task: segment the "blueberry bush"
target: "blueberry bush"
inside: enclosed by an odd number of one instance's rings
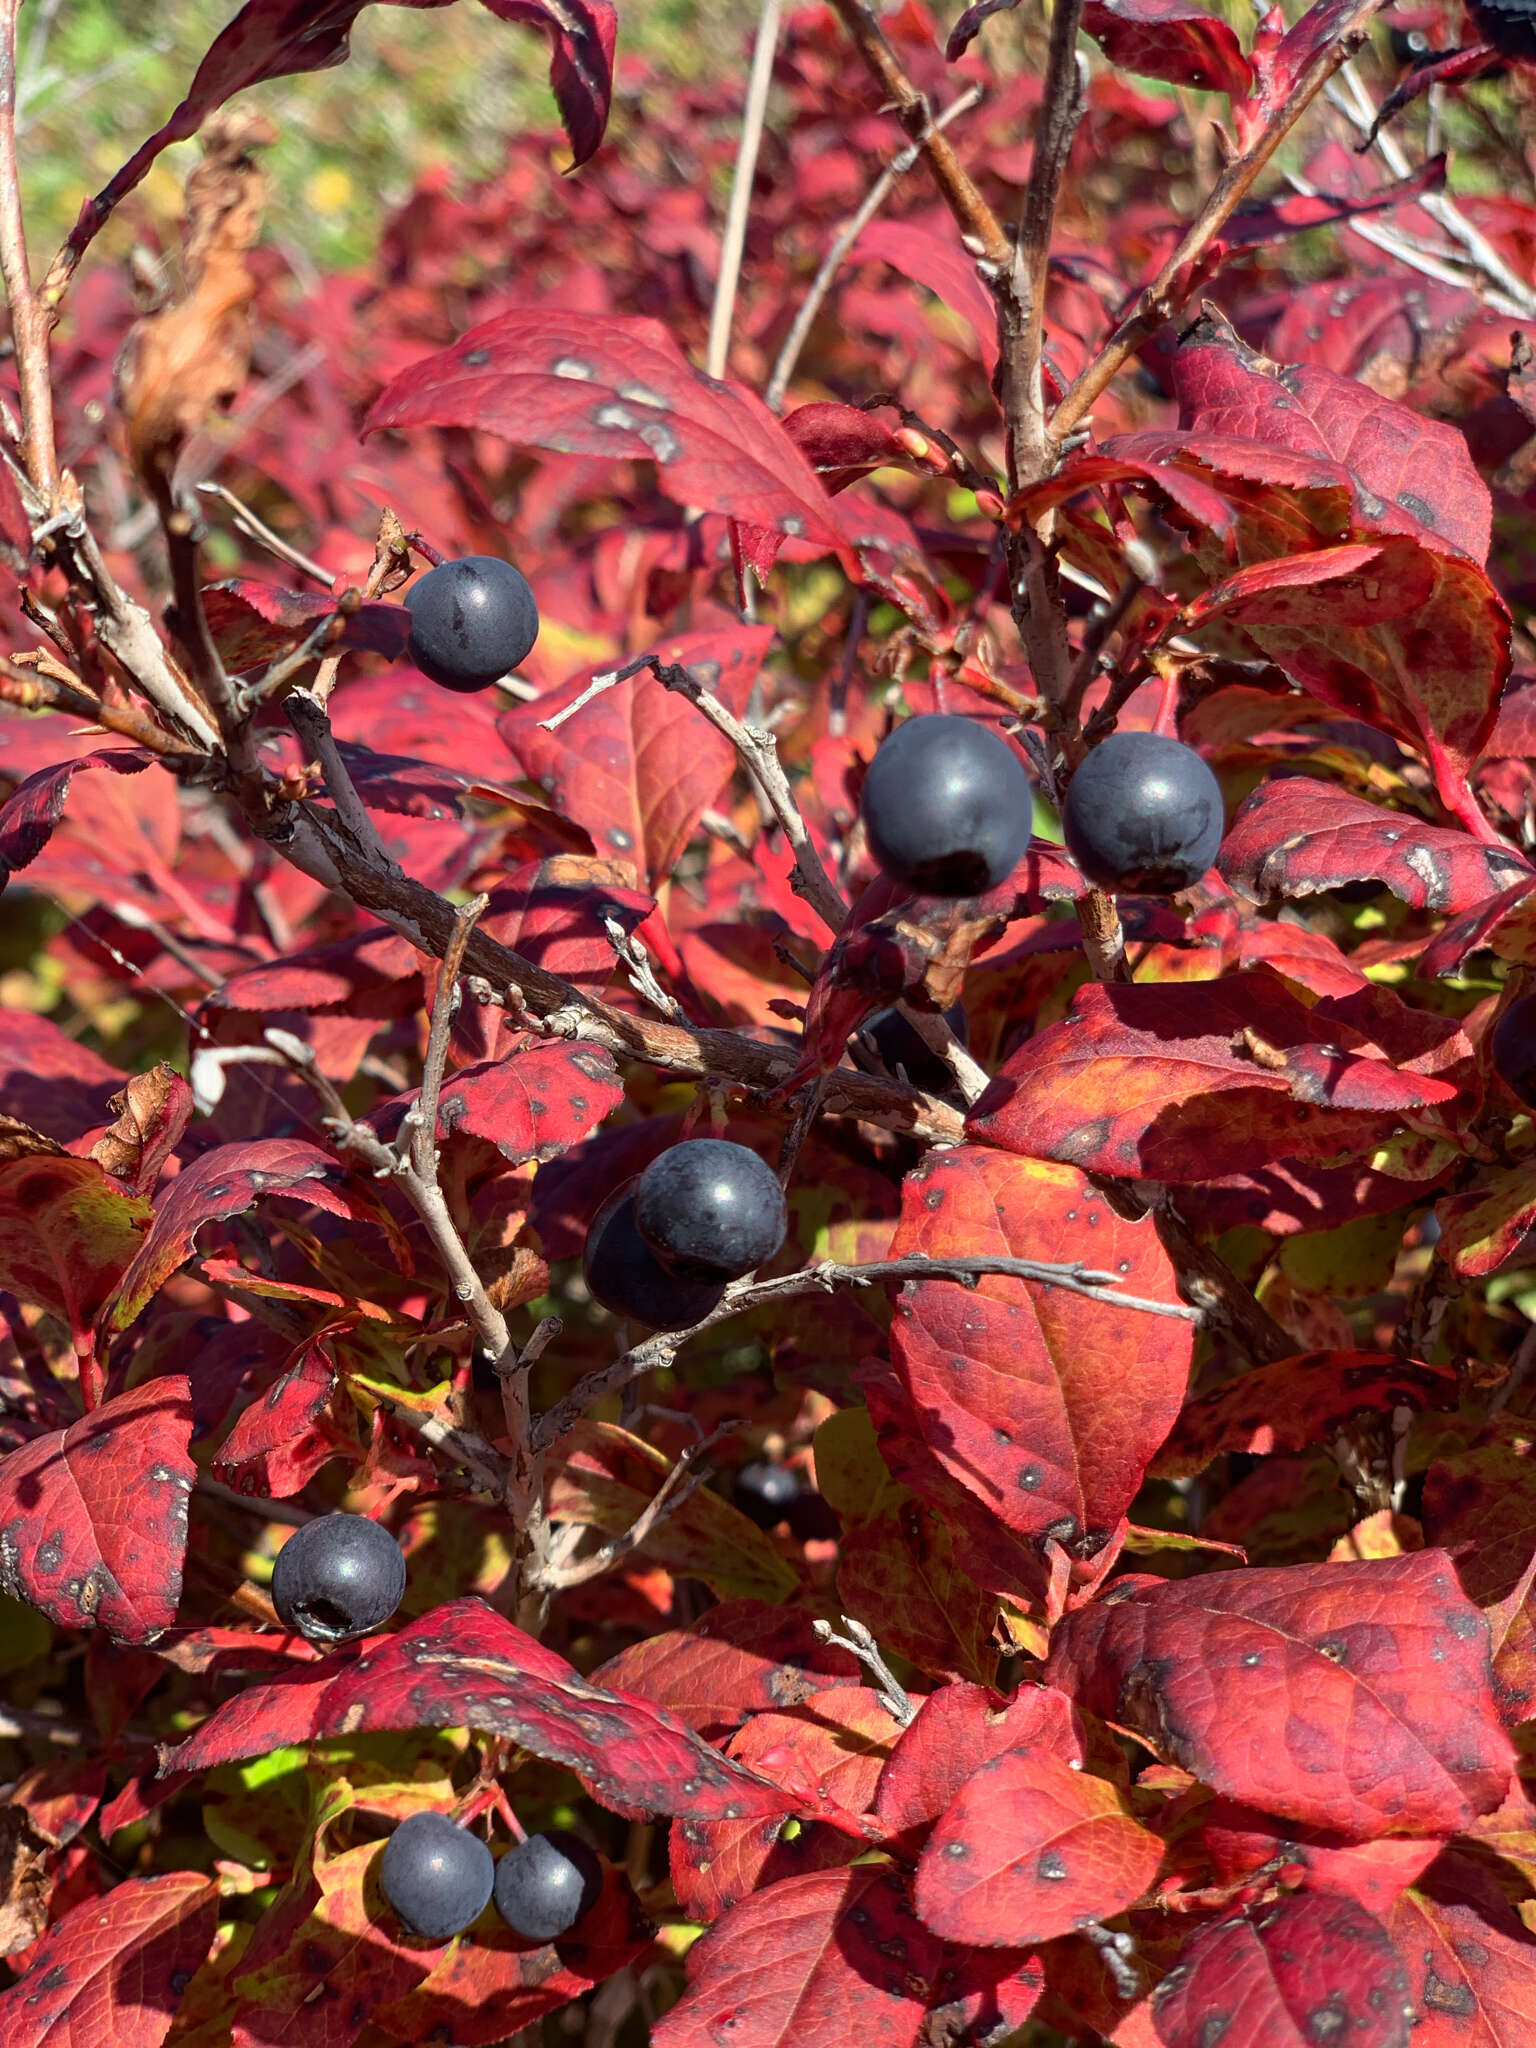
[[[480,183],[426,175],[359,268],[321,268],[270,225],[288,173],[279,108],[334,66],[368,0],[246,0],[56,254],[27,240],[15,96],[20,0],[0,0],[0,610],[0,2048],[555,2048],[1304,2048],[1529,2048],[1536,2026],[1536,686],[1536,146],[1524,9],[1333,0],[1232,19],[1187,0],[768,5],[738,66],[681,77],[626,49],[625,0],[481,0],[558,109]],[[180,233],[145,197],[178,166]]]

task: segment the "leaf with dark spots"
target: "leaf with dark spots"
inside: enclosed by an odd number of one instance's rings
[[[648,317],[526,308],[482,322],[452,346],[403,372],[385,390],[368,413],[366,431],[450,426],[494,433],[515,444],[612,459],[655,462],[657,485],[668,497],[843,553],[844,543],[827,493],[805,457],[761,400],[744,386],[707,377],[688,363],[668,328]]]
[[[173,1179],[156,1208],[151,1228],[123,1277],[110,1310],[110,1328],[125,1330],[159,1289],[192,1255],[201,1225],[245,1213],[264,1195],[288,1195],[342,1217],[359,1220],[375,1213],[367,1195],[348,1193],[348,1171],[333,1154],[304,1139],[274,1138],[222,1146],[205,1153]]]
[[[1192,1346],[1189,1323],[1117,1307],[1111,1294],[1095,1300],[999,1275],[987,1275],[973,1289],[942,1279],[911,1284],[898,1299],[891,1354],[927,1449],[957,1484],[977,1498],[1007,1529],[1035,1539],[1069,1522],[1077,1537],[1113,1531],[1140,1486],[1146,1464],[1173,1424],[1184,1394]],[[987,1146],[968,1145],[933,1153],[903,1182],[903,1211],[891,1255],[962,1256],[992,1253],[1014,1258],[1070,1261],[1117,1273],[1129,1293],[1173,1303],[1179,1299],[1172,1269],[1151,1222],[1126,1222],[1075,1168],[1013,1157]],[[1122,1369],[1128,1355],[1138,1360],[1133,1378]]]
[[[854,1813],[866,1813],[899,1725],[874,1689],[856,1684],[823,1692],[801,1710],[756,1714],[730,1741],[728,1755],[784,1783],[812,1788]],[[756,1817],[714,1822],[674,1822],[669,1841],[670,1866],[678,1905],[688,1918],[709,1923],[746,1895],[807,1872],[854,1863],[862,1843],[845,1833],[811,1822],[785,1838],[782,1816]]]
[[[76,774],[93,769],[106,769],[118,774],[136,774],[153,764],[152,755],[121,749],[94,753],[42,769],[29,776],[0,807],[0,890],[12,873],[29,865],[42,852],[62,818],[70,787]]]
[[[459,1132],[491,1141],[513,1165],[552,1158],[587,1137],[625,1097],[612,1056],[605,1048],[579,1043],[554,1043],[532,1040],[517,1046],[508,1058],[458,1070],[446,1083],[439,1102],[439,1128],[445,1139]]]
[[[1269,1455],[1325,1442],[1356,1416],[1389,1416],[1398,1408],[1414,1411],[1455,1409],[1459,1398],[1457,1377],[1450,1369],[1397,1358],[1394,1354],[1365,1351],[1315,1351],[1256,1366],[1184,1406],[1173,1431],[1148,1468],[1152,1477],[1178,1480],[1202,1472],[1221,1454]]]
[[[1306,1889],[1344,1893],[1371,1912],[1386,1917],[1403,1889],[1417,1880],[1442,1851],[1439,1838],[1384,1836],[1365,1843],[1350,1843],[1329,1830],[1281,1822],[1220,1797],[1202,1809],[1200,1840],[1209,1854],[1218,1884],[1238,1884],[1249,1874],[1266,1881],[1284,1866],[1289,1887],[1295,1872],[1305,1872]]]
[[[1457,975],[1475,953],[1485,948],[1514,965],[1536,964],[1536,878],[1523,878],[1453,920],[1427,945],[1420,959],[1425,976],[1438,977]]]
[[[1246,98],[1253,86],[1253,72],[1229,23],[1189,4],[1189,0],[1088,0],[1083,17],[1083,30],[1097,42],[1114,65],[1136,73],[1196,89],[1222,91],[1235,101]]]
[[[1067,1019],[1040,1031],[1009,1058],[969,1115],[971,1135],[1024,1154],[1068,1162],[1090,1172],[1187,1182],[1254,1170],[1278,1159],[1331,1159],[1390,1137],[1406,1119],[1457,1097],[1452,1083],[1388,1064],[1361,1031],[1310,1010],[1263,967],[1197,985],[1089,985],[1078,991]]]
[[[588,830],[601,855],[629,863],[653,889],[661,886],[697,829],[700,815],[721,796],[735,768],[734,748],[681,694],[669,691],[647,670],[608,688],[551,732],[541,726],[576,700],[591,679],[585,670],[556,691],[502,715],[497,726],[521,769]],[[684,635],[659,644],[658,657],[709,679],[710,691],[738,717],[744,713],[751,687],[773,638],[771,628],[743,626],[733,631]]]
[[[1197,1927],[1182,1949],[1179,1964],[1153,1994],[1153,2015],[1158,2037],[1168,2048],[1208,2048],[1230,2037],[1233,2048],[1316,2048],[1316,2043],[1348,2042],[1354,2048],[1409,2048],[1414,2011],[1404,1960],[1382,1923],[1352,1899],[1326,1892],[1305,1892]]]
[[[473,1597],[443,1605],[412,1628],[394,1635],[332,1677],[308,1682],[301,1697],[290,1687],[257,1688],[215,1712],[197,1733],[162,1759],[162,1769],[200,1770],[271,1746],[262,1733],[266,1708],[282,1718],[286,1742],[391,1728],[466,1726],[509,1737],[522,1747],[579,1773],[599,1801],[631,1816],[662,1813],[707,1820],[790,1813],[864,1833],[858,1822],[831,1801],[784,1787],[723,1757],[673,1715],[641,1699],[618,1694],[581,1678],[574,1668]],[[269,1703],[251,1700],[256,1691],[273,1695]]]
[[[720,1740],[753,1714],[796,1707],[827,1688],[846,1684],[860,1669],[848,1652],[828,1646],[817,1637],[805,1610],[737,1599],[711,1608],[692,1627],[661,1632],[624,1649],[592,1673],[593,1682],[655,1702],[710,1740]]]
[[[1084,1760],[1083,1733],[1075,1708],[1066,1695],[1049,1687],[1026,1683],[1007,1701],[987,1687],[962,1683],[939,1688],[921,1701],[916,1717],[902,1734],[882,1772],[874,1800],[875,1815],[891,1832],[893,1844],[909,1852],[982,1764],[1018,1749],[1079,1766]]]
[[[354,1412],[343,1396],[339,1414],[335,1413],[338,1376],[334,1353],[322,1334],[301,1344],[280,1377],[242,1411],[214,1460],[215,1477],[238,1490],[280,1500],[298,1494],[320,1468],[338,1455],[359,1455],[362,1449],[349,1425]]]
[[[1089,1711],[1136,1732],[1160,1757],[1242,1803],[1359,1841],[1401,1833],[1449,1834],[1497,1807],[1508,1788],[1512,1752],[1494,1707],[1487,1622],[1461,1589],[1445,1552],[1425,1550],[1389,1559],[1214,1572],[1189,1581],[1117,1581],[1114,1596],[1068,1614],[1054,1632],[1046,1677]]]
[[[1536,1185],[1527,1164],[1511,1167],[1484,1167],[1458,1193],[1442,1196],[1433,1211],[1441,1228],[1436,1256],[1461,1280],[1483,1278],[1497,1271],[1521,1249],[1536,1224]]]
[[[939,2039],[955,2048],[979,2048],[1024,2024],[1038,1996],[1042,1981],[1028,1959],[1015,1951],[997,1958],[995,1973],[978,1959],[940,1943],[914,1916],[901,1881],[889,1868],[863,1866],[788,1879],[735,1905],[688,1954],[688,1990],[653,2031],[658,2048],[834,2048],[838,2043],[863,2042],[883,2048],[917,2048]]]
[[[1458,1895],[1457,1870],[1432,1871],[1422,1886],[1403,1891],[1392,1912],[1388,1926],[1408,1973],[1408,1989],[1419,2021],[1412,2037],[1413,2048],[1523,2048],[1536,2037],[1536,1940],[1502,1898],[1485,1896],[1492,1886],[1474,1886],[1472,1896]]]
[[[49,1311],[63,1320],[78,1354],[92,1355],[92,1326],[104,1302],[108,1301],[144,1245],[152,1214],[149,1203],[118,1188],[96,1161],[64,1156],[17,1157],[0,1166],[0,1283],[25,1301]]]
[[[196,1471],[188,1450],[193,1419],[187,1378],[162,1376],[113,1397],[68,1427],[38,1436],[0,1458],[0,1591],[31,1602],[64,1627],[99,1627],[122,1643],[150,1642],[174,1621],[181,1590],[188,1501]]]
[[[0,1995],[0,2038],[7,2048],[85,2048],[85,2044],[112,2044],[112,2048],[160,2048],[175,2015],[180,1988],[203,1961],[216,1934],[219,1894],[217,1881],[190,1870],[127,1880],[100,1896],[89,1897],[49,1928],[19,1979]]]
[[[1456,914],[1531,876],[1529,864],[1511,849],[1479,843],[1465,833],[1432,826],[1406,813],[1388,811],[1352,795],[1338,785],[1300,776],[1263,783],[1241,806],[1223,842],[1217,865],[1227,882],[1258,902],[1304,896],[1365,881],[1378,881],[1413,908]]]
[[[978,1767],[939,1817],[918,1864],[914,1896],[918,1914],[931,1930],[955,1942],[1017,1948],[1056,1938],[1092,1921],[1103,1921],[1129,1907],[1151,1887],[1163,1859],[1163,1843],[1131,1817],[1113,1785],[1048,1753],[1013,1749]]]

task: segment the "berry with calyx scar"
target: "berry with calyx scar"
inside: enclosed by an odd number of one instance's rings
[[[696,1279],[726,1282],[753,1271],[777,1252],[787,1231],[787,1205],[777,1177],[761,1155],[732,1141],[710,1138],[685,1140],[659,1155],[638,1179],[634,1216],[640,1234],[666,1268]]]
[[[538,610],[530,585],[514,566],[493,556],[469,556],[444,562],[429,570],[408,590],[404,602],[412,620],[406,655],[422,673],[449,690],[468,693],[485,688],[524,662],[539,634]]]
[[[1114,733],[1087,755],[1072,777],[1061,817],[1067,846],[1086,878],[1103,889],[1172,895],[1198,881],[1212,867],[1225,830],[1223,802],[1217,779],[1200,755],[1177,740],[1149,732]]]
[[[1002,885],[1024,854],[1032,833],[1033,791],[1020,755],[1008,741],[972,718],[951,714],[926,714],[908,718],[881,743],[865,776],[860,809],[872,855],[887,875],[918,893],[955,898],[980,896]]]

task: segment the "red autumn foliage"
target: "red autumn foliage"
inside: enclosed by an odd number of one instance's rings
[[[13,306],[0,440],[0,2048],[392,2048],[578,2037],[662,2048],[1525,2048],[1536,2030],[1536,1053],[1493,1036],[1536,968],[1535,241],[1521,142],[1452,128],[1477,175],[1460,180],[1410,112],[1364,142],[1401,69],[1369,0],[1269,10],[1250,32],[1184,0],[1058,0],[1049,32],[1013,0],[793,10],[781,30],[739,281],[722,283],[723,193],[738,163],[746,66],[693,85],[628,59],[609,0],[481,0],[546,43],[565,143],[531,132],[482,188],[429,179],[381,225],[377,260],[320,277],[251,242],[283,145],[220,120],[246,89],[340,61],[366,0],[248,0],[209,48],[178,109],[90,201],[40,301],[1,191],[0,258]],[[680,1331],[628,1324],[599,1306],[581,1274],[593,1219],[664,1150],[728,1136],[781,1169],[790,1225],[780,1251]],[[1037,836],[988,894],[927,898],[875,871],[859,794],[875,747],[901,717],[957,712],[1002,732],[1030,766]],[[1226,806],[1216,863],[1179,894],[1089,886],[1057,822],[1084,752],[1114,729],[1195,748]],[[505,1850],[511,1838],[573,1828],[599,1856],[591,1909],[551,1943],[489,1911],[448,1942],[406,1935],[380,1888],[383,1838],[439,1811]],[[226,431],[94,240],[152,165],[199,129],[209,145],[170,272],[223,279],[249,316],[250,402]],[[541,635],[514,677],[451,694],[411,665],[405,592],[423,566],[473,553],[513,560],[538,601]],[[299,1528],[345,1508],[397,1536],[407,1566],[400,1611],[355,1640],[307,1641],[272,1584]],[[145,338],[178,439],[135,470]],[[1512,126],[1531,106],[1530,67],[1511,58],[1496,101]],[[1452,96],[1491,53],[1479,43],[1429,68]]]

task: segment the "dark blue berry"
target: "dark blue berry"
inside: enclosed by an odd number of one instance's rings
[[[865,777],[860,806],[872,855],[887,875],[918,893],[957,898],[980,896],[1003,884],[1024,853],[1031,837],[1034,794],[1020,755],[1010,743],[977,721],[950,713],[910,717],[881,743]]]
[[[754,1461],[741,1469],[736,1476],[733,1488],[733,1500],[737,1508],[761,1528],[771,1528],[784,1519],[802,1492],[800,1477],[791,1468],[766,1461]]]
[[[576,1835],[558,1830],[530,1836],[502,1857],[495,1870],[494,1896],[497,1909],[512,1931],[526,1940],[549,1942],[567,1933],[595,1904],[602,1888],[602,1866],[596,1854]]]
[[[378,1876],[384,1897],[404,1927],[419,1937],[442,1942],[463,1931],[478,1918],[490,1900],[495,1874],[494,1860],[486,1844],[440,1812],[426,1811],[410,1815],[396,1827],[384,1848]]]
[[[630,1186],[608,1199],[589,1228],[584,1252],[583,1273],[591,1296],[614,1315],[636,1320],[655,1330],[683,1329],[701,1320],[718,1305],[725,1289],[719,1281],[703,1281],[667,1270],[640,1235],[635,1222],[635,1189]]]
[[[420,671],[444,687],[465,693],[485,688],[522,663],[534,645],[540,628],[537,607],[530,585],[514,566],[495,557],[470,556],[441,563],[427,572],[406,594],[405,605],[412,617],[407,655]]]
[[[397,1542],[382,1525],[361,1514],[331,1513],[305,1524],[288,1539],[275,1561],[270,1595],[282,1625],[317,1643],[333,1643],[377,1629],[398,1607],[406,1586],[405,1560]]]
[[[1067,846],[1085,876],[1098,887],[1170,895],[1198,881],[1214,863],[1224,831],[1224,812],[1220,788],[1210,768],[1194,750],[1173,739],[1147,732],[1115,733],[1086,756],[1069,785],[1062,821]]]
[[[691,1278],[724,1282],[747,1274],[773,1256],[784,1240],[788,1218],[784,1194],[772,1169],[755,1151],[729,1141],[710,1138],[687,1140],[659,1155],[641,1175],[636,1191],[635,1220],[641,1236],[664,1265]]]
[[[928,1047],[913,1025],[894,1006],[875,1013],[860,1029],[872,1040],[887,1072],[897,1079],[903,1073],[912,1086],[930,1094],[945,1095],[955,1090],[955,1077],[946,1063]],[[963,1007],[957,1003],[944,1012],[944,1019],[961,1045],[969,1044],[969,1023]]]
[[[1536,1108],[1536,993],[1521,995],[1500,1015],[1492,1031],[1490,1048],[1494,1068],[1514,1095],[1529,1108]]]

